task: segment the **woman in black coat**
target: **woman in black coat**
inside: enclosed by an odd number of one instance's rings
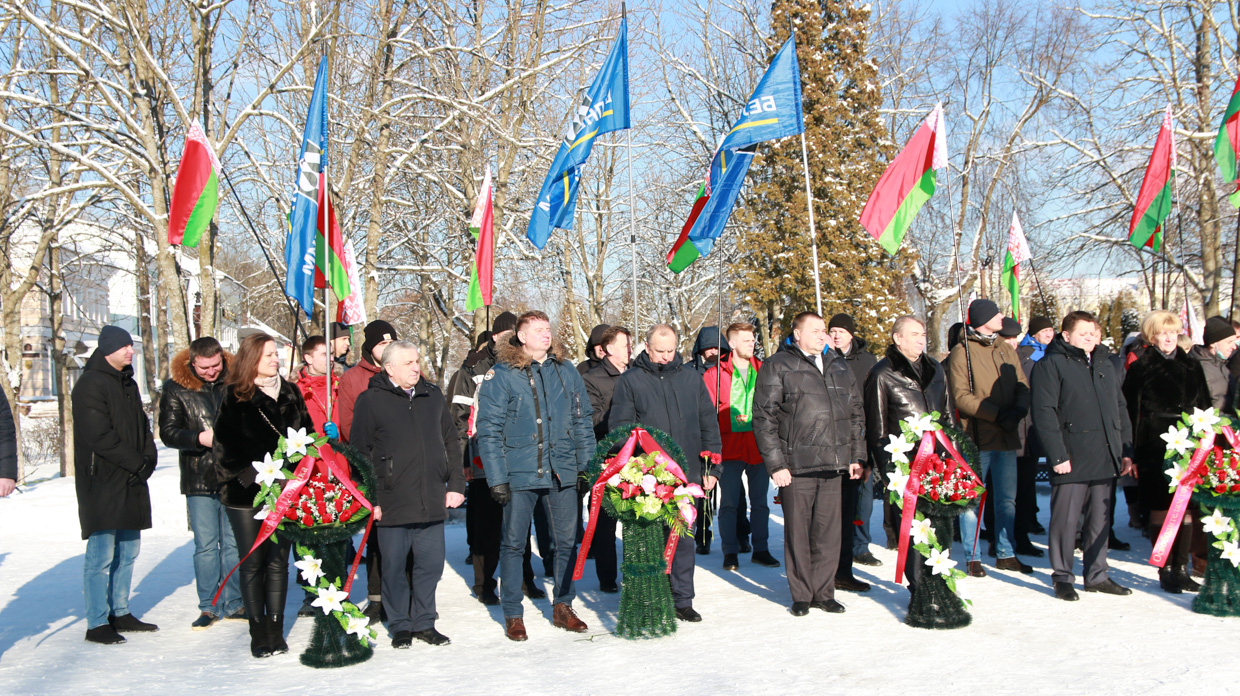
[[[1147,315],[1141,326],[1142,337],[1149,346],[1129,368],[1123,387],[1134,435],[1134,460],[1137,467],[1139,495],[1143,507],[1149,512],[1148,538],[1154,543],[1163,524],[1172,499],[1164,460],[1166,443],[1161,436],[1180,421],[1182,413],[1196,408],[1209,409],[1212,405],[1211,393],[1200,363],[1176,345],[1183,324],[1173,312],[1158,310]],[[1200,587],[1188,574],[1186,567],[1192,539],[1191,526],[1186,524],[1180,531],[1168,564],[1159,571],[1161,587],[1168,592],[1196,591]]]
[[[313,423],[298,388],[280,377],[277,345],[269,335],[258,333],[244,339],[230,367],[227,388],[214,428],[221,496],[236,539],[238,553],[244,555],[250,550],[258,536],[262,523],[254,503],[260,489],[253,464],[276,450],[279,438],[291,428],[313,432]],[[255,658],[289,650],[283,636],[283,611],[287,590],[290,542],[287,536],[278,535],[280,542],[267,540],[243,561],[239,569],[241,595],[250,620],[251,651]]]

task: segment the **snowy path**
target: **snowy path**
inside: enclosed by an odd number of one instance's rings
[[[1120,536],[1134,543],[1132,552],[1112,553],[1113,578],[1137,591],[1130,597],[1086,595],[1072,605],[1051,597],[1046,559],[1029,559],[1037,569],[1032,577],[992,571],[989,578],[966,580],[975,603],[972,627],[941,633],[909,628],[901,624],[908,593],[891,582],[895,553],[876,547],[883,568],[858,568],[858,576],[876,586],[866,595],[839,594],[849,612],[793,618],[786,610],[790,600],[782,570],[742,564],[740,573],[722,572],[720,551],[698,559],[696,607],[706,619],[660,641],[629,642],[609,636],[620,596],[599,594],[591,566],[579,587],[577,611],[593,630],[586,638],[552,629],[546,600],[525,608],[530,641],[516,645],[503,638],[500,608],[485,608],[470,595],[463,524],[447,527],[449,565],[439,587],[440,630],[452,638],[452,646],[436,648],[417,643],[408,651],[393,651],[384,636],[371,662],[336,672],[313,672],[296,661],[311,629],[311,619],[296,620],[291,629],[289,654],[259,661],[249,657],[246,625],[227,621],[201,633],[188,628],[197,612],[184,500],[178,491],[175,453],[165,450],[151,484],[156,527],[144,533],[130,602],[135,614],[162,626],[154,635],[130,635],[127,645],[105,647],[85,643],[81,571],[84,543],[80,538],[72,480],[50,479],[0,501],[0,694],[74,693],[161,694],[342,693],[338,685],[308,681],[347,678],[354,684],[349,693],[494,693],[499,687],[514,693],[589,694],[652,689],[662,693],[943,693],[947,691],[1034,694],[1095,693],[1236,693],[1234,674],[1213,659],[1233,652],[1240,620],[1209,617],[1189,612],[1192,595],[1171,596],[1158,592],[1154,569],[1143,563],[1149,544],[1120,520]],[[774,505],[772,550],[782,560],[782,527]],[[289,592],[291,614],[301,593]],[[1215,647],[1206,659],[1196,644]],[[364,582],[358,582],[353,598],[364,596]]]

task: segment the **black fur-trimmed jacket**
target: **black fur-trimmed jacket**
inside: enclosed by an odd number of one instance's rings
[[[1160,438],[1173,425],[1179,422],[1182,412],[1191,412],[1193,408],[1210,408],[1212,404],[1211,393],[1199,362],[1177,347],[1172,357],[1165,357],[1158,349],[1150,347],[1130,366],[1124,380],[1123,391],[1133,429],[1134,460],[1141,476],[1152,475],[1162,476],[1166,442]]]
[[[170,364],[170,377],[163,386],[159,411],[159,433],[161,441],[167,446],[179,450],[180,478],[180,490],[183,495],[212,495],[218,493],[218,488],[211,485],[211,470],[215,464],[214,449],[200,445],[199,435],[206,430],[212,429],[224,397],[227,366],[232,356],[228,352],[223,353],[224,369],[214,383],[205,384],[192,368],[189,349],[185,349],[175,355]]]
[[[209,483],[222,485],[221,501],[229,507],[252,508],[259,488],[253,463],[263,461],[265,456],[276,449],[280,437],[285,435],[289,427],[295,430],[303,428],[309,433],[313,432],[313,423],[300,392],[296,385],[281,379],[278,399],[273,399],[257,387],[249,401],[238,400],[234,387],[227,387],[214,427],[215,476],[209,478]]]

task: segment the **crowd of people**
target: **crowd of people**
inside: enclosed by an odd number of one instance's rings
[[[303,342],[299,369],[284,377],[274,338],[260,332],[244,337],[235,356],[205,336],[174,357],[159,400],[159,437],[179,454],[181,491],[187,499],[199,613],[190,628],[204,631],[220,620],[247,621],[255,658],[287,651],[283,614],[289,584],[289,540],[268,538],[229,575],[260,534],[256,468],[288,429],[304,428],[353,447],[375,467],[374,530],[366,549],[367,617],[386,624],[395,648],[451,642],[437,630],[436,590],[444,568],[447,510],[464,505],[472,592],[480,603],[500,606],[507,638],[526,641],[523,600],[547,598],[532,567],[534,545],[551,586],[552,623],[572,633],[589,630],[573,608],[575,567],[595,445],[614,430],[638,425],[662,432],[685,454],[685,476],[705,490],[693,544],[677,544],[668,575],[677,620],[697,623],[693,572],[718,533],[724,570],[741,572],[742,553],[756,566],[781,567],[769,545],[770,487],[774,485],[784,524],[783,560],[794,615],[846,612],[836,590],[863,593],[872,588],[853,574],[854,564],[878,566],[870,520],[878,498],[887,549],[898,548],[900,512],[883,484],[893,465],[887,445],[908,418],[933,413],[977,446],[976,470],[990,493],[984,511],[972,505],[958,519],[964,571],[986,577],[985,557],[994,556],[993,570],[1029,574],[1033,568],[1017,556],[1049,556],[1054,596],[1077,601],[1074,552],[1082,551],[1084,592],[1131,594],[1108,576],[1107,549],[1129,547],[1113,531],[1117,487],[1123,489],[1131,523],[1153,542],[1170,504],[1161,435],[1192,407],[1230,409],[1235,399],[1237,326],[1219,316],[1207,320],[1200,345],[1187,341],[1177,315],[1154,310],[1117,353],[1103,344],[1100,322],[1088,312],[1074,311],[1057,321],[1034,316],[1024,328],[981,298],[949,332],[949,353],[940,361],[927,354],[926,324],[911,315],[895,319],[882,354],[872,352],[849,315],[798,314],[774,355],[757,358],[757,328],[745,321],[701,331],[686,362],[674,327],[658,323],[638,339],[626,326],[598,326],[591,332],[585,361],[576,366],[558,350],[549,318],[541,312],[501,313],[479,339],[444,390],[422,376],[420,348],[381,319],[365,326],[358,364],[345,364],[351,345],[346,326]],[[76,483],[83,540],[87,641],[123,644],[125,632],[159,630],[128,611],[129,584],[142,530],[152,526],[148,480],[157,464],[154,436],[132,376],[133,339],[119,327],[107,326],[73,391]],[[1165,592],[1196,591],[1206,542],[1191,514],[1159,579]],[[603,513],[590,551],[601,592],[621,590],[615,520]],[[0,402],[0,495],[9,493],[14,454],[3,445],[12,417]],[[1044,460],[1051,486],[1048,530],[1039,525],[1035,477]],[[912,548],[907,563],[910,592],[924,577],[925,566]],[[1031,543],[1030,534],[1047,534],[1047,551]],[[988,532],[979,540],[978,514],[984,514]],[[300,613],[313,614],[308,593]]]

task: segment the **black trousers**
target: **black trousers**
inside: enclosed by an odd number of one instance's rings
[[[840,514],[841,518],[839,559],[835,577],[846,579],[853,579],[853,547],[858,499],[861,483],[861,479],[852,479],[844,475],[841,479],[841,485]]]
[[[1030,544],[1029,536],[1037,521],[1036,475],[1037,471],[1037,457],[1031,456],[1019,456],[1017,460],[1017,484],[1015,502],[1015,532],[1014,547],[1023,546]]]
[[[594,560],[596,574],[600,585],[616,584],[618,567],[617,562],[616,537],[617,522],[612,516],[608,514],[600,507],[594,535],[590,548],[591,554]],[[687,538],[680,542],[687,546],[692,546]]]
[[[476,478],[468,482],[466,494],[467,501],[466,520],[468,541],[474,570],[473,591],[477,596],[485,589],[495,590],[498,585],[496,578],[499,562],[502,533],[503,507],[493,500],[486,480]],[[532,545],[527,541],[523,562],[523,579],[528,584],[535,580],[532,564]],[[542,513],[545,535],[545,513]],[[535,520],[540,514],[536,511]]]
[[[292,541],[288,536],[277,533],[278,543],[268,539],[243,561],[239,568],[239,587],[244,606],[251,618],[260,619],[265,616],[283,614],[287,591],[289,558]],[[253,518],[259,508],[242,508],[226,507],[225,512],[232,527],[239,554],[243,556],[249,551],[258,537],[263,521]]]
[[[405,631],[416,632],[433,628],[437,615],[435,596],[437,586],[442,575],[445,559],[444,526],[442,522],[384,527],[381,539],[383,561],[385,565],[383,573],[382,601],[388,618],[388,627],[394,633]],[[406,575],[406,567],[411,559],[412,565],[411,573]]]
[[[1108,479],[1099,481],[1052,485],[1050,525],[1048,529],[1050,562],[1052,566],[1052,581],[1074,583],[1074,552],[1078,522],[1084,516],[1081,528],[1085,585],[1096,585],[1108,580],[1107,550],[1110,533],[1110,509],[1115,481]]]
[[[834,598],[835,578],[840,556],[841,494],[841,476],[837,474],[810,474],[800,476],[794,475],[790,484],[780,491],[785,523],[785,551],[786,573],[793,602],[825,601]]]
[[[691,607],[695,595],[694,582],[696,549],[693,542],[694,536],[679,539],[672,561],[669,579],[675,608]],[[700,525],[702,518],[698,517],[696,524]],[[670,534],[670,528],[664,532]]]

